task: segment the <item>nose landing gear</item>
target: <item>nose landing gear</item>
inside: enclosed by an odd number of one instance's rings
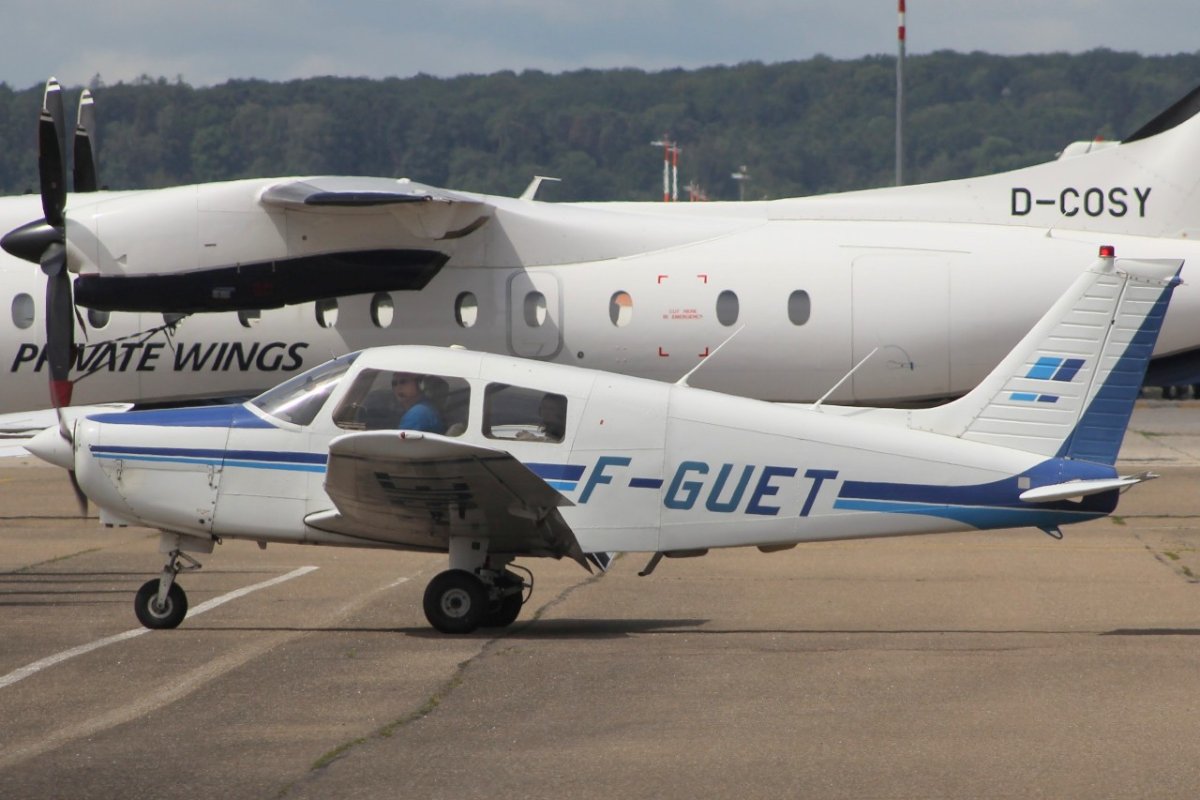
[[[172,629],[178,627],[186,615],[188,608],[186,593],[174,580],[180,571],[192,571],[200,568],[201,564],[195,559],[178,549],[173,549],[169,553],[160,578],[147,581],[138,591],[135,597],[135,613],[139,621],[144,627],[152,629]],[[188,563],[181,565],[180,558]]]

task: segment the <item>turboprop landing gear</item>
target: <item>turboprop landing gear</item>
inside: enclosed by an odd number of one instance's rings
[[[179,572],[200,569],[200,563],[177,548],[168,552],[168,559],[159,578],[148,581],[138,590],[135,599],[135,613],[140,623],[148,629],[172,629],[178,627],[186,615],[188,607],[185,591],[174,581]],[[186,560],[185,566],[179,563],[180,559]]]
[[[510,558],[487,558],[486,541],[454,537],[450,543],[450,569],[439,574],[430,581],[424,594],[423,607],[427,620],[438,631],[450,634],[467,634],[481,627],[506,627],[516,621],[532,587],[532,575],[529,582],[507,568]]]

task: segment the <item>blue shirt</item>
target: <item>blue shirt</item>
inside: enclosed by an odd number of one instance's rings
[[[406,430],[423,431],[437,433],[443,433],[445,427],[441,417],[433,406],[426,400],[422,400],[404,412],[396,428]]]

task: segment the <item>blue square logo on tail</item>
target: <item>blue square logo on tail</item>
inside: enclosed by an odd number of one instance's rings
[[[1037,361],[1029,370],[1024,377],[1028,379],[1062,382],[1070,382],[1078,373],[1085,363],[1085,359],[1042,356]],[[1011,392],[1009,396],[1012,401],[1024,402],[1057,403],[1059,396],[1051,394],[1041,394],[1034,392]]]
[[[1050,380],[1063,363],[1063,358],[1043,356],[1032,366],[1025,377],[1031,379]]]
[[[1085,359],[1041,356],[1024,377],[1031,379],[1070,382],[1075,376],[1085,363]]]
[[[1065,382],[1070,382],[1075,376],[1085,363],[1085,359],[1072,358],[1067,360],[1066,358],[1050,380]]]

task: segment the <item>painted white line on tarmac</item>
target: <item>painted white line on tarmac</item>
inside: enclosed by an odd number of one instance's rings
[[[150,632],[150,629],[142,627],[107,637],[63,651],[39,660],[0,677],[0,690],[48,668],[71,659],[91,652]],[[238,589],[207,601],[188,611],[187,619],[206,612],[223,604],[251,593],[304,575],[316,570],[318,566],[305,566],[281,576]]]

